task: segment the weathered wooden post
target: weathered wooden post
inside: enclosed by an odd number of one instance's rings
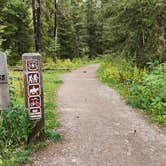
[[[31,121],[31,130],[29,134],[28,141],[28,143],[32,141],[39,132],[41,132],[44,126],[44,108],[43,89],[42,72],[41,67],[42,63],[41,59],[41,55],[38,53],[26,53],[22,55],[23,67],[24,79],[25,99],[25,106],[28,113],[29,118]]]
[[[8,75],[7,60],[6,55],[1,52],[0,53],[0,108],[1,110],[7,108],[9,105],[10,100],[9,97],[9,92],[8,79]]]

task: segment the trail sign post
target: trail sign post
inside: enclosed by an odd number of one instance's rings
[[[6,55],[1,52],[0,53],[0,109],[4,109],[8,107],[9,105],[10,100],[9,99],[9,92],[8,79],[8,75],[7,60]]]
[[[29,134],[28,141],[28,143],[32,141],[37,134],[43,129],[44,125],[44,109],[43,90],[42,72],[41,67],[42,63],[41,59],[41,55],[38,53],[26,53],[22,55],[23,66],[24,80],[25,102],[25,106],[28,113],[28,116],[31,121],[31,128],[32,128]]]

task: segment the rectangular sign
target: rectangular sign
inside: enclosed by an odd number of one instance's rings
[[[9,90],[8,79],[8,73],[7,58],[5,54],[1,52],[0,53],[0,110],[4,110],[4,109],[8,108],[8,107],[10,104]]]
[[[27,80],[28,84],[32,84],[30,85],[37,84],[38,83],[39,85],[40,81],[40,73],[38,72],[31,73],[27,72]]]
[[[39,120],[43,118],[43,91],[42,82],[41,63],[41,58],[40,54],[24,54],[23,57],[23,65],[24,73],[25,91],[26,109],[28,110],[29,118],[32,120]]]
[[[0,74],[0,81],[6,81],[7,79],[6,75],[2,74]]]
[[[7,84],[8,83],[7,79],[7,75],[3,74],[0,74],[0,84]]]
[[[44,106],[43,87],[42,74],[41,65],[42,67],[41,55],[38,53],[26,53],[22,55],[23,68],[24,80],[25,101],[25,105],[27,112],[28,116],[31,121],[29,128],[30,128],[28,135],[28,139],[27,141],[28,143],[32,142],[35,138],[38,133],[42,139],[43,135],[44,127]]]
[[[34,84],[32,85],[28,85],[28,96],[32,96],[41,95],[41,89],[39,84]]]
[[[37,60],[27,60],[26,65],[26,67],[27,71],[31,72],[34,71],[38,71],[39,70],[39,66],[37,65],[39,65]]]

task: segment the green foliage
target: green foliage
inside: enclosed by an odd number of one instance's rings
[[[0,119],[0,150],[1,148],[0,155],[0,159],[1,159],[3,164],[9,164],[10,162],[14,162],[14,158],[12,157],[12,153],[13,149],[20,145],[25,143],[27,139],[28,127],[29,124],[26,112],[24,110],[23,106],[17,104],[16,101],[16,95],[14,92],[14,87],[12,86],[11,87],[10,90],[11,99],[11,103],[9,108],[4,110],[1,110]],[[11,85],[12,85],[12,81],[11,77],[10,79]],[[10,159],[9,161],[7,160]]]
[[[55,128],[59,127],[59,122],[57,121],[57,117],[58,115],[56,111],[55,110],[57,107],[55,99],[55,97],[49,97],[51,96],[55,96],[58,89],[62,82],[59,77],[60,72],[48,71],[46,72],[44,72],[44,94],[45,104],[44,102],[45,108],[45,128],[48,129],[57,129]]]
[[[32,31],[30,27],[31,20],[30,19],[29,15],[30,15],[28,6],[25,2],[17,0],[8,0],[2,10],[2,16],[1,25],[2,31],[1,29],[0,34],[2,41],[1,45],[3,50],[6,51],[8,50],[9,54],[8,53],[9,59],[9,63],[14,65],[20,58],[20,55],[24,52],[30,51],[32,46]]]
[[[86,15],[87,24],[86,22],[87,28],[87,42],[89,50],[89,52],[88,53],[90,58],[94,58],[95,57],[99,54],[102,54],[103,52],[103,40],[104,23],[104,19],[102,14],[103,12],[103,6],[104,2],[102,1],[96,1],[90,0],[86,2]]]
[[[60,141],[62,140],[62,136],[57,132],[52,130],[46,130],[45,134],[47,138],[55,142]]]
[[[23,90],[23,82],[22,73],[18,72],[10,71],[10,95],[11,103],[9,108],[5,110],[1,111],[0,118],[0,165],[12,165],[23,164],[31,162],[29,159],[29,155],[38,150],[44,147],[48,144],[48,141],[42,142],[36,145],[32,145],[26,146],[25,145],[27,141],[27,135],[29,131],[29,121],[23,105],[24,105],[23,93],[22,88]],[[64,73],[65,70],[60,70],[54,71],[45,71],[43,74],[44,87],[44,91],[45,121],[45,136],[47,140],[55,142],[62,140],[62,136],[55,130],[60,126],[60,124],[57,119],[58,118],[56,98],[57,91],[59,87],[63,82],[60,79],[60,74]],[[77,58],[72,61],[68,59],[66,60],[57,60],[55,64],[49,57],[47,60],[47,64],[44,64],[45,67],[68,68],[71,70],[84,64],[87,64],[89,59],[85,57],[84,59]]]
[[[122,59],[121,60],[117,59],[119,60],[111,60],[109,63],[108,61],[103,63],[102,64],[98,72],[99,79],[118,90],[121,94],[127,98],[128,103],[134,107],[142,109],[142,110],[151,115],[152,119],[155,121],[166,125],[166,92],[165,88],[166,84],[166,64],[164,63],[154,67],[152,63],[150,67],[148,70],[144,69],[140,69],[135,66],[131,63],[127,62],[126,61]]]
[[[130,1],[124,0],[118,0],[114,1],[110,0],[87,0],[89,1],[76,0],[58,1],[56,9],[54,0],[41,1],[41,5],[40,48],[41,46],[40,52],[46,57],[51,57],[54,61],[58,58],[65,59],[72,59],[87,56],[93,58],[104,53],[120,55],[136,62],[137,66],[142,67],[147,66],[147,63],[156,61],[163,62],[166,60],[166,33],[165,29],[166,25],[166,4],[165,0],[134,0]],[[6,52],[9,57],[10,64],[15,65],[17,60],[19,60],[23,52],[29,52],[34,50],[33,46],[34,42],[32,36],[33,30],[31,5],[30,1],[24,0],[25,1],[15,0],[1,0],[1,4],[0,8],[1,12],[0,17],[0,49]],[[55,28],[57,31],[57,37],[54,36]]]
[[[156,60],[163,62],[166,60],[166,46],[165,48],[166,42],[166,33],[165,29],[166,21],[165,15],[166,17],[166,2],[163,0],[153,0],[151,1],[147,0],[135,1],[137,0],[132,1],[128,1],[124,0],[120,2],[118,1],[112,1],[110,0],[105,7],[105,15],[108,24],[106,24],[106,30],[104,31],[104,35],[107,40],[107,46],[106,50],[111,47],[111,52],[119,53],[123,53],[127,58],[132,58],[140,67],[146,66],[147,62],[152,62]]]
[[[15,162],[21,164],[25,164],[31,162],[30,158],[29,160],[29,154],[30,156],[33,152],[34,151],[31,146],[27,146],[27,147],[22,150],[21,150],[17,152],[16,152],[15,156],[16,156]]]
[[[50,58],[52,59],[50,60],[55,62],[57,58],[57,57],[56,53],[60,50],[60,46],[55,40],[51,40],[50,38],[50,44],[46,49],[45,47],[45,51],[44,49],[42,55],[43,55],[48,58],[48,57]]]
[[[166,124],[166,92],[165,88],[166,84],[166,76],[165,72],[166,68],[166,63],[162,64],[153,69],[149,74],[147,74],[142,78],[143,82],[142,84],[137,84],[133,85],[130,87],[129,96],[129,103],[130,103],[134,106],[138,107],[145,110],[149,113],[152,114],[154,120],[156,120],[160,123],[161,122],[165,124]]]
[[[54,33],[53,35],[54,29],[54,11],[55,13],[54,4],[54,0],[44,0],[46,1],[41,1],[41,31],[40,42],[41,48],[40,52],[41,52],[43,56],[51,57],[55,60],[57,56],[57,53],[60,47],[59,43],[54,39]]]
[[[1,112],[0,132],[0,140],[6,144],[8,146],[13,146],[17,145],[26,140],[27,136],[27,130],[28,124],[26,119],[26,114],[23,109],[22,107],[16,105],[15,107],[9,108]]]
[[[90,61],[88,57],[84,56],[83,58],[74,58],[73,60],[67,59],[56,59],[56,62],[53,62],[52,59],[48,58],[45,61],[44,67],[47,68],[53,68],[59,70],[57,69],[64,70],[62,69],[66,70],[70,70],[69,71],[76,68],[81,66],[85,64],[92,63],[92,61]]]
[[[74,30],[72,26],[72,20],[70,16],[70,15],[65,16],[61,14],[59,18],[60,23],[59,24],[58,43],[59,42],[61,47],[60,48],[60,52],[59,50],[60,56],[60,58],[72,58],[73,56],[74,49],[73,44],[72,46],[74,40],[73,35],[73,30]]]

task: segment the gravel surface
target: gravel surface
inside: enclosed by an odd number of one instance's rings
[[[65,139],[62,143],[52,144],[44,150],[33,155],[34,163],[35,166],[166,166],[166,133],[163,129],[159,129],[156,125],[149,123],[143,115],[129,107],[125,103],[118,93],[99,82],[96,77],[96,71],[99,66],[98,64],[93,64],[78,69],[68,74],[64,74],[62,78],[64,83],[59,90],[58,97],[61,127],[59,132],[63,133]]]

